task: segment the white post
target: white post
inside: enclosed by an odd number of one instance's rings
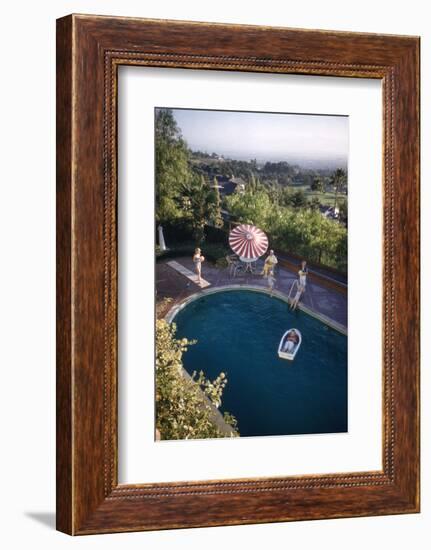
[[[161,251],[166,251],[167,249],[163,233],[163,228],[160,224],[158,228],[159,242],[159,246]]]

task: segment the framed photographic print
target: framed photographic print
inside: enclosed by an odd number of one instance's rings
[[[57,529],[70,534],[82,534],[419,512],[419,39],[414,37],[123,18],[71,15],[57,21]]]

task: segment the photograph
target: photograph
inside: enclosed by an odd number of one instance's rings
[[[425,550],[430,547],[431,503],[431,337],[431,182],[431,163],[425,157],[431,146],[431,29],[428,3],[417,0],[406,3],[388,1],[233,2],[108,0],[58,0],[54,2],[5,2],[2,6],[3,84],[0,88],[2,144],[1,347],[1,539],[4,550],[143,550],[269,550],[286,544],[306,550],[368,550],[382,544],[390,550]]]
[[[159,107],[154,111],[155,171],[155,431],[155,441],[347,433],[348,429],[348,368],[347,345],[348,267],[348,190],[349,116],[320,113],[261,112]]]

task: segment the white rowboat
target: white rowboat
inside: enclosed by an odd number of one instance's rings
[[[278,356],[283,359],[292,360],[294,359],[301,345],[302,339],[301,332],[297,329],[293,328],[286,331],[281,339],[278,350]],[[289,333],[295,333],[297,342],[293,342],[293,347],[287,342],[291,342],[293,340],[288,340]]]

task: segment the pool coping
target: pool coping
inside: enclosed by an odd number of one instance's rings
[[[288,304],[290,303],[288,297],[279,291],[275,290],[271,291],[268,289],[256,285],[244,284],[230,284],[198,291],[184,299],[180,302],[172,307],[164,317],[164,318],[169,324],[173,322],[177,314],[188,305],[204,296],[218,293],[226,291],[241,290],[247,290],[262,293],[279,299]],[[319,313],[304,305],[299,303],[297,308],[305,313],[317,319],[343,335],[347,336],[347,327],[335,321],[323,314]]]

